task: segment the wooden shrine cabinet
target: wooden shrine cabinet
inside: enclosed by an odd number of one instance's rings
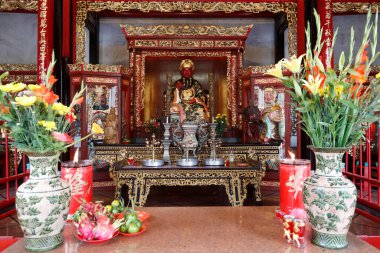
[[[282,143],[285,147],[286,154],[290,148],[292,129],[295,128],[292,124],[291,114],[290,95],[285,91],[285,87],[278,79],[264,74],[269,67],[250,67],[239,70],[239,75],[241,82],[241,89],[242,97],[241,101],[242,125],[243,134],[242,138],[244,143],[256,144],[261,143],[268,143],[263,135],[263,128],[267,128],[265,114],[275,111],[272,109],[281,107],[282,111],[283,120],[281,123],[281,128],[283,132],[281,136]],[[260,125],[256,131],[259,131],[259,138],[254,140],[249,134],[253,132],[252,127],[258,127],[250,125],[252,118],[255,118]],[[252,113],[257,113],[259,117],[252,117]],[[273,103],[269,103],[269,102],[272,98]],[[251,115],[250,119],[247,114]]]
[[[72,125],[75,140],[85,136],[91,132],[92,123],[98,123],[104,130],[107,117],[113,109],[117,117],[114,120],[117,125],[117,134],[118,144],[122,143],[127,141],[130,135],[130,122],[131,118],[130,103],[131,93],[130,82],[131,72],[122,66],[111,66],[84,64],[69,64],[70,84],[70,97],[72,100],[76,92],[80,90],[82,84],[87,87],[84,96],[84,100],[82,104],[75,107],[75,113],[77,117],[76,121]],[[80,149],[81,158],[84,159],[89,156],[90,151],[86,139],[74,146]],[[105,134],[91,136],[98,143],[103,141]]]

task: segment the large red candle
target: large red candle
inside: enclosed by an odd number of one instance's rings
[[[87,203],[92,201],[93,169],[93,160],[80,160],[77,162],[70,161],[68,162],[63,162],[61,165],[61,178],[69,183],[71,188],[71,198],[68,219],[71,219],[73,215],[81,204],[84,199]]]
[[[303,183],[306,177],[310,176],[310,161],[302,159],[282,159],[280,162],[280,208],[284,213],[289,214],[295,209],[295,211],[304,211],[304,207],[302,193],[302,189]]]

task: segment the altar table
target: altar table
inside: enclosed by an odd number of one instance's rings
[[[261,196],[260,183],[265,174],[265,167],[259,165],[255,168],[251,167],[243,167],[205,166],[183,167],[168,165],[156,168],[139,166],[125,166],[115,163],[114,167],[116,174],[116,185],[115,198],[118,199],[121,197],[121,190],[124,185],[128,185],[128,191],[129,199],[133,199],[136,206],[143,206],[146,202],[151,186],[199,186],[220,185],[225,186],[227,195],[232,206],[242,206],[247,194],[247,187],[249,183],[254,185],[256,202],[261,203]]]
[[[298,249],[287,243],[282,236],[282,226],[275,216],[275,206],[252,206],[234,208],[226,207],[150,207],[139,209],[150,213],[151,217],[145,222],[147,229],[143,234],[133,237],[125,237],[120,235],[107,242],[99,244],[93,244],[79,241],[75,236],[76,231],[73,224],[67,222],[64,232],[64,244],[48,252],[55,253],[98,253],[102,252],[127,253],[145,253],[149,252],[160,253],[214,253],[233,253],[254,252],[277,253],[285,252],[290,253],[298,253],[302,252],[313,253],[321,252],[328,253],[372,253],[380,251],[349,232],[348,238],[349,244],[347,248],[338,251],[323,249],[310,243],[310,227],[308,223],[306,234],[307,239],[305,249]],[[3,252],[8,253],[16,253],[28,252],[24,250],[25,240],[21,239]]]

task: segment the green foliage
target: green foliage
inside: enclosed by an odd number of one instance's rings
[[[306,54],[301,56],[297,59],[293,57],[289,60],[284,59],[279,62],[274,69],[268,71],[268,73],[279,78],[288,89],[289,94],[297,104],[297,109],[300,113],[301,119],[301,127],[311,139],[312,143],[315,147],[350,147],[358,142],[363,138],[366,126],[378,119],[374,114],[380,110],[380,73],[373,80],[369,80],[370,67],[374,62],[380,53],[377,49],[377,31],[378,15],[376,14],[375,21],[371,24],[371,12],[368,13],[362,41],[358,51],[355,56],[353,52],[354,44],[354,30],[351,28],[350,50],[348,58],[343,51],[339,56],[338,69],[333,69],[331,62],[337,30],[334,34],[332,45],[330,50],[326,52],[322,51],[325,43],[322,39],[323,29],[318,15],[315,11],[317,31],[317,38],[315,47],[311,49],[310,25],[306,28],[307,47]],[[327,62],[325,67],[320,58],[327,53]],[[283,69],[290,71],[291,75],[286,77],[281,74]],[[370,52],[370,57],[366,55]]]

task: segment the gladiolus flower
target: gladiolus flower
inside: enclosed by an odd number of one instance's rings
[[[275,68],[269,69],[266,74],[271,75],[278,78],[282,78],[283,76],[281,62],[282,61],[278,62],[275,66]]]
[[[355,69],[354,70],[358,73],[356,74],[350,74],[351,79],[357,84],[361,84],[366,82],[367,80],[365,74],[365,65],[361,64]]]
[[[287,69],[293,73],[299,73],[301,70],[301,65],[302,59],[304,56],[304,54],[297,58],[293,55],[290,60],[290,61],[287,59],[283,59],[282,61],[282,65]]]
[[[96,123],[93,123],[92,126],[92,133],[95,134],[103,134],[104,132],[102,128]]]
[[[65,115],[65,119],[69,121],[71,124],[76,118],[76,116],[72,113],[68,113]]]
[[[45,85],[40,85],[41,88],[33,91],[36,96],[41,98],[42,99],[47,103],[49,104],[53,104],[54,102],[58,100],[59,97],[53,92],[48,90]]]
[[[322,89],[324,87],[325,79],[326,81],[326,76],[322,73],[320,73],[319,68],[318,66],[314,66],[313,69],[313,75],[315,79],[318,75],[321,79],[321,83],[319,88]]]
[[[50,131],[55,130],[57,129],[56,124],[54,121],[39,121],[38,124],[43,126],[44,128],[45,126],[45,130]]]
[[[53,85],[57,80],[54,76],[55,75],[50,75],[48,81],[49,84]]]
[[[28,107],[34,104],[35,103],[37,98],[34,96],[22,96],[20,97],[16,97],[15,100],[18,105],[21,105],[25,107]]]
[[[0,104],[0,111],[5,114],[8,114],[9,112],[9,108],[5,106],[1,103]]]
[[[58,141],[64,142],[68,144],[72,143],[75,141],[66,133],[61,133],[54,131],[53,131],[51,135],[52,135],[52,137]]]
[[[58,113],[60,115],[64,115],[68,113],[69,112],[69,108],[61,103],[55,103],[52,105],[52,109]]]
[[[377,73],[375,77],[378,79],[380,79],[380,71],[378,74]]]
[[[79,105],[82,104],[84,98],[82,97],[78,98],[74,103],[75,105]]]
[[[361,86],[362,85],[356,84],[352,86],[351,89],[350,88],[352,94],[351,97],[353,99],[355,98],[355,94],[357,91],[356,98],[357,98],[361,97],[363,92],[363,88],[362,90]]]

